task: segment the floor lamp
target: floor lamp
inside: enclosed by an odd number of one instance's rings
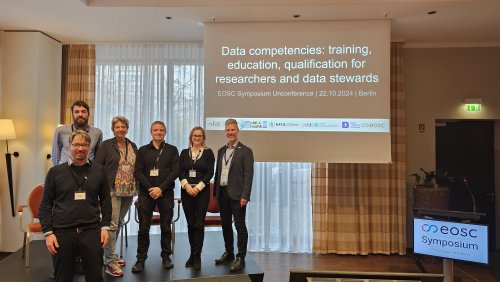
[[[13,184],[12,175],[12,169],[11,156],[13,155],[16,157],[20,156],[18,152],[10,153],[9,152],[8,144],[8,140],[16,139],[15,129],[13,123],[11,119],[0,119],[0,140],[5,140],[7,148],[5,156],[6,160],[6,164],[10,197],[12,216],[15,217],[14,198]]]

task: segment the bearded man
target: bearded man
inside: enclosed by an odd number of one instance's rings
[[[67,162],[70,158],[70,145],[68,141],[71,133],[77,130],[83,130],[87,132],[91,138],[92,142],[91,141],[88,157],[89,159],[93,159],[98,148],[103,139],[103,134],[101,130],[88,124],[90,114],[89,105],[83,101],[75,101],[71,108],[73,120],[73,124],[61,126],[55,129],[52,148],[52,162],[54,166]]]

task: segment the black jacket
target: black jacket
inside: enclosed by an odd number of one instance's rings
[[[113,189],[115,182],[116,175],[121,156],[118,150],[118,145],[115,138],[111,138],[102,142],[95,156],[94,161],[104,166],[106,170],[108,176],[108,180],[109,186]],[[136,144],[127,139],[128,143],[130,143],[136,155],[138,150]]]
[[[152,143],[143,146],[139,148],[137,155],[135,170],[134,174],[139,183],[140,188],[139,192],[144,195],[149,195],[148,190],[153,187],[160,187],[164,193],[174,189],[175,185],[175,181],[179,175],[179,156],[178,149],[174,146],[163,142],[159,149],[156,149]],[[154,165],[161,150],[161,154],[155,168],[159,169],[159,176],[150,176],[150,172],[154,167]]]

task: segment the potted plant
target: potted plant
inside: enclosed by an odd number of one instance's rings
[[[427,171],[422,168],[420,168],[422,175],[418,173],[414,173],[410,175],[415,178],[416,184],[414,188],[414,207],[417,208],[432,209],[447,210],[449,207],[449,188],[453,182],[453,177],[449,176],[446,170]]]

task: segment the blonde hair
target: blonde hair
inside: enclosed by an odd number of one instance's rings
[[[71,144],[75,137],[78,137],[76,136],[83,138],[86,142],[90,144],[91,142],[91,138],[87,132],[83,130],[75,130],[74,133],[73,131],[69,137],[69,143]]]
[[[199,130],[201,130],[203,134],[203,148],[207,148],[205,144],[206,136],[205,130],[202,127],[198,126],[193,128],[192,128],[189,135],[189,144],[191,148],[193,145],[192,141],[192,137],[194,133],[194,131]]]

